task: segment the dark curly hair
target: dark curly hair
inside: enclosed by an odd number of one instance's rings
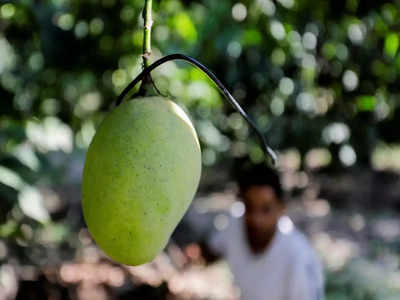
[[[254,186],[259,186],[266,185],[270,187],[274,190],[276,196],[279,201],[284,202],[283,191],[279,175],[275,170],[269,167],[265,163],[255,164],[250,161],[246,160],[237,160],[234,165],[232,174],[239,187],[239,195],[242,195],[249,187]]]

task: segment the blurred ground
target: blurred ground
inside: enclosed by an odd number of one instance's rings
[[[81,228],[82,220],[80,205],[80,175],[83,156],[79,154],[68,157],[62,184],[41,191],[45,205],[52,198],[52,218],[57,221],[57,215],[68,224],[69,229],[64,229],[56,222],[43,228],[39,235],[29,237],[30,231],[28,223],[22,227],[26,238],[20,241],[18,247],[5,240],[0,241],[0,258],[9,257],[8,263],[2,265],[0,271],[0,299],[180,299],[238,299],[240,292],[232,284],[232,277],[227,266],[223,261],[206,266],[197,245],[209,231],[225,228],[231,219],[243,215],[243,208],[235,196],[235,185],[229,182],[226,174],[205,169],[202,187],[188,212],[174,234],[166,250],[152,263],[137,267],[127,267],[113,263],[96,247],[85,227],[74,233],[73,227]],[[400,278],[398,252],[400,248],[400,222],[397,197],[400,191],[398,174],[391,172],[360,170],[354,169],[344,173],[326,175],[321,171],[300,172],[292,168],[285,158],[281,164],[283,179],[288,201],[288,214],[302,231],[307,234],[323,260],[327,277],[326,288],[327,299],[396,299],[400,293]],[[26,260],[14,260],[17,251],[26,251]]]

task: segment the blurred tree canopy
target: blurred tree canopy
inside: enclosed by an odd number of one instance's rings
[[[324,167],[341,168],[352,166],[370,166],[377,147],[399,143],[400,136],[396,129],[400,121],[399,91],[400,61],[399,47],[400,15],[400,1],[372,1],[350,0],[320,1],[298,0],[212,0],[194,1],[160,0],[153,3],[153,60],[167,54],[178,52],[195,57],[212,69],[255,120],[273,147],[280,150],[293,149],[300,162],[300,168]],[[110,108],[118,93],[141,71],[142,29],[141,12],[144,0],[20,0],[0,2],[0,11],[0,160],[0,237],[12,237],[16,248],[37,237],[50,237],[55,244],[66,239],[68,228],[60,227],[54,221],[61,217],[44,208],[38,188],[49,185],[55,186],[64,180],[61,175],[64,168],[50,153],[69,153],[87,149],[96,127]],[[153,77],[158,88],[189,110],[201,140],[204,166],[210,166],[248,154],[254,162],[262,161],[263,155],[255,137],[243,119],[222,98],[211,82],[198,69],[179,63],[168,63],[154,72]],[[36,234],[35,227],[47,222],[53,222]],[[27,259],[41,259],[26,251]]]

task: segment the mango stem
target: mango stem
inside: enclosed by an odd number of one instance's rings
[[[142,55],[144,67],[147,68],[150,64],[149,59],[152,52],[151,47],[151,31],[153,23],[152,16],[152,0],[145,0],[145,6],[143,12],[144,26],[143,47],[143,53]]]

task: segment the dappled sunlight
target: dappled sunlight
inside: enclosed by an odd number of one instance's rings
[[[373,229],[375,233],[376,234],[385,240],[391,242],[398,241],[400,237],[400,220],[398,220],[398,218],[389,219],[388,217],[388,219],[376,220],[373,225]]]
[[[358,255],[359,250],[357,244],[353,242],[348,239],[332,238],[328,234],[324,233],[319,233],[313,237],[313,241],[317,250],[321,253],[326,265],[328,269],[330,269],[334,271],[343,268],[350,260]],[[331,250],[334,249],[334,251]]]
[[[190,128],[190,130],[195,138],[196,141],[199,148],[200,148],[200,145],[197,138],[197,135],[196,131],[193,126],[192,123],[187,115],[183,110],[183,109],[176,104],[172,102],[169,102],[169,106],[172,111]]]
[[[63,123],[57,118],[51,117],[47,117],[40,123],[36,121],[28,121],[26,128],[26,133],[29,140],[43,152],[61,150],[68,153],[72,151],[73,143],[72,132],[70,127]]]
[[[313,217],[324,217],[328,215],[331,211],[331,209],[330,205],[328,201],[324,199],[306,199],[303,201],[307,214]]]
[[[110,266],[109,264],[96,264],[84,263],[82,264],[63,264],[60,269],[60,277],[64,282],[69,283],[77,283],[90,284],[90,283],[95,285],[104,284],[111,286],[117,287],[121,286],[124,282],[124,275],[123,271],[119,268]]]
[[[372,155],[372,164],[375,169],[380,170],[390,170],[398,172],[400,171],[400,146],[396,144],[397,145],[378,145]]]

